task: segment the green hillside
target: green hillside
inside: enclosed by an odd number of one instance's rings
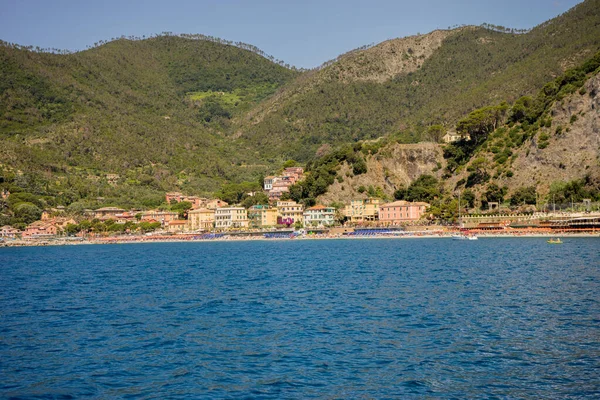
[[[120,175],[115,185],[129,197],[177,188],[200,193],[211,193],[225,181],[252,178],[266,170],[254,153],[224,135],[231,119],[271,93],[298,74],[248,50],[209,41],[169,36],[160,36],[145,40],[118,40],[76,54],[52,54],[29,51],[6,45],[0,47],[0,161],[15,172],[21,169],[29,179],[43,182],[49,194],[71,192],[69,198],[87,197],[93,194],[111,197],[116,191],[104,178],[109,173]],[[222,100],[233,92],[238,100],[232,103]],[[193,95],[203,91],[214,94],[198,99]]]
[[[566,13],[523,34],[505,33],[479,27],[460,28],[450,33],[431,56],[415,60],[417,69],[396,76],[383,82],[347,78],[350,71],[360,78],[366,69],[376,70],[381,68],[379,57],[391,57],[395,55],[381,51],[382,44],[366,50],[355,52],[308,77],[299,78],[300,84],[292,85],[277,99],[277,105],[269,104],[260,116],[245,122],[243,128],[249,141],[260,142],[263,146],[302,160],[310,158],[323,142],[334,146],[353,141],[393,135],[406,142],[428,139],[423,135],[428,125],[440,123],[450,127],[463,115],[476,108],[505,101],[511,102],[523,95],[535,93],[543,84],[594,54],[600,47],[600,0],[588,0]],[[396,39],[400,42],[410,40],[416,45],[427,42],[432,34],[415,38]],[[413,49],[409,47],[403,58],[408,62],[414,58]],[[336,78],[344,71],[344,79]]]

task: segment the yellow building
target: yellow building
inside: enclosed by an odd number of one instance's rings
[[[379,209],[380,203],[380,199],[374,198],[367,198],[369,199],[356,200],[352,200],[350,205],[346,206],[344,210],[344,214],[348,219],[351,222],[357,223],[369,221],[374,221],[378,220]]]
[[[208,231],[212,230],[214,226],[215,216],[215,210],[211,210],[204,208],[200,208],[202,209],[188,210],[188,220],[190,224],[190,230],[195,231]]]
[[[302,205],[297,203],[293,201],[277,201],[277,207],[278,215],[277,222],[278,224],[289,225],[295,224],[297,222],[303,223],[304,219],[304,215],[303,214],[304,210]]]
[[[250,223],[250,227],[258,228],[259,227],[272,227],[277,225],[277,218],[278,214],[277,209],[271,208],[267,205],[253,205],[248,211],[248,216]]]
[[[189,221],[185,220],[172,220],[167,223],[166,228],[167,231],[173,233],[184,232],[187,230]]]
[[[276,226],[277,224],[278,210],[274,208],[269,208],[271,209],[266,209],[261,215],[261,226],[264,227],[269,227]]]

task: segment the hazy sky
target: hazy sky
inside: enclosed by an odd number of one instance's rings
[[[153,0],[0,0],[0,39],[18,44],[74,50],[81,50],[97,41],[125,35],[143,36],[168,31],[175,33],[199,33],[252,44],[277,58],[299,67],[313,67],[351,49],[374,42],[421,33],[458,24],[480,24],[484,22],[516,28],[529,28],[563,13],[581,0],[353,0],[308,0],[298,1],[276,0],[185,0],[181,1]]]

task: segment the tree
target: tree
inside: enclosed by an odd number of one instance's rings
[[[72,236],[78,233],[81,229],[78,224],[73,224],[69,223],[65,228],[65,232],[68,236]]]
[[[404,196],[405,200],[413,202],[430,202],[436,198],[441,196],[441,192],[438,184],[438,180],[433,176],[425,174],[421,176],[408,187]]]
[[[394,193],[393,195],[395,200],[404,200],[407,194],[407,190],[404,186],[400,186]]]
[[[41,218],[42,210],[34,204],[29,202],[22,202],[14,206],[13,211],[14,215],[19,221],[24,223],[29,224],[40,219]]]
[[[289,160],[288,160],[283,164],[283,168],[287,168],[294,167],[298,164],[297,163],[295,160],[291,159]]]
[[[467,189],[468,190],[464,190],[461,194],[461,205],[465,205],[469,208],[474,208],[475,204],[475,199],[476,199],[475,195],[471,190]]]
[[[522,187],[517,189],[513,194],[510,200],[510,204],[513,206],[516,206],[528,204],[531,205],[536,204],[536,186],[530,186],[528,187]]]
[[[187,201],[184,201],[173,204],[171,207],[171,211],[177,212],[180,219],[181,218],[185,218],[187,215],[188,210],[192,208],[192,203]]]
[[[487,206],[489,202],[496,202],[500,204],[504,201],[504,195],[506,194],[507,188],[505,187],[500,188],[497,184],[493,183],[488,186],[488,187],[482,198],[482,205]]]
[[[442,138],[446,134],[446,130],[444,126],[437,124],[439,125],[433,125],[427,128],[426,139],[433,142],[437,143],[441,142]]]
[[[359,175],[367,172],[367,165],[363,158],[359,157],[355,160],[357,161],[352,162],[352,166],[353,172],[355,175]]]
[[[209,123],[217,119],[230,119],[231,115],[229,111],[223,107],[221,103],[218,98],[214,94],[204,99],[203,103],[199,108],[198,114],[198,118],[203,121]]]
[[[509,120],[513,122],[521,122],[525,120],[530,116],[531,108],[533,103],[533,99],[528,96],[523,96],[516,101],[510,111]]]
[[[471,139],[475,144],[479,144],[486,140],[488,135],[493,132],[502,121],[508,108],[508,104],[504,102],[497,106],[489,106],[478,109],[472,112],[466,117],[460,120],[457,124],[456,129],[458,133],[464,136],[469,135]]]

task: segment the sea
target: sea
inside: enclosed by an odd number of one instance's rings
[[[200,399],[413,399],[600,398],[600,238],[564,238],[562,245],[549,245],[544,238],[482,238],[476,242],[439,239],[294,240],[126,244],[12,248],[0,248],[0,398],[67,399],[81,398]]]

